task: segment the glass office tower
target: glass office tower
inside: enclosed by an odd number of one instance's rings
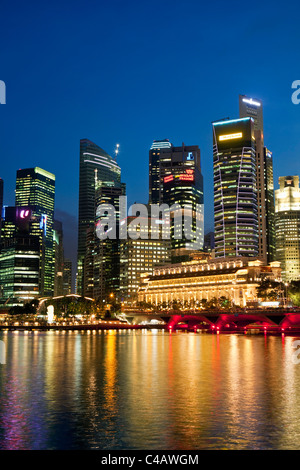
[[[203,192],[203,177],[201,172],[200,153],[199,146],[195,145],[191,146],[187,146],[183,143],[181,147],[174,147],[167,139],[159,141],[159,140],[154,141],[149,152],[149,205],[162,204],[166,204],[171,207],[177,204],[183,209],[185,208],[187,215],[190,211],[190,227],[195,236],[194,241],[183,235],[180,239],[181,225],[181,218],[175,212],[171,211],[171,238],[172,262],[178,262],[189,256],[187,250],[199,250],[203,249],[204,233]]]
[[[41,274],[41,287],[40,294],[44,296],[52,296],[54,291],[54,270],[55,262],[53,232],[54,209],[55,193],[55,176],[51,173],[40,168],[36,167],[35,168],[23,169],[17,171],[15,201],[16,207],[27,207],[31,209],[33,217],[39,217],[39,229],[36,231],[39,232],[40,227],[43,231],[46,242],[40,245],[44,247],[44,253],[42,257]],[[40,237],[40,233],[36,234]]]
[[[214,209],[215,231],[215,257],[239,256],[258,257],[258,219],[256,173],[256,159],[254,129],[254,123],[252,118],[248,117],[242,119],[226,120],[213,123],[213,154],[214,176]]]
[[[32,210],[27,207],[6,207],[4,213],[3,221],[1,231],[0,274],[1,303],[8,306],[23,305],[30,300],[39,296],[41,291],[41,269],[43,265],[44,248],[45,238],[43,229],[40,226],[40,217],[33,215]]]
[[[87,230],[95,225],[95,194],[97,182],[102,181],[103,182],[108,181],[116,183],[120,183],[121,177],[121,170],[117,162],[106,152],[94,143],[87,139],[80,140],[80,157],[79,180],[79,204],[78,227],[78,245],[77,268],[77,274],[76,285],[77,293],[82,294],[84,290],[83,281],[84,283],[84,260],[87,242],[86,238],[87,234]]]
[[[253,99],[244,95],[239,95],[239,104],[240,118],[252,117],[254,125],[254,134],[256,145],[256,164],[257,186],[258,216],[258,257],[266,264],[274,261],[275,239],[275,211],[274,192],[273,169],[273,163],[272,154],[265,146],[264,141],[263,118],[263,104],[261,100],[257,99]]]

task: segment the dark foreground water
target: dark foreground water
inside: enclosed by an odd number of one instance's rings
[[[6,364],[0,365],[0,449],[143,449],[147,450],[250,449],[300,449],[300,364],[295,364],[296,338],[234,335],[209,335],[178,333],[171,334],[153,330],[149,331],[95,332],[1,332],[0,338],[6,345]]]

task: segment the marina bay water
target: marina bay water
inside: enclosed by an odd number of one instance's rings
[[[123,449],[168,450],[227,449],[300,449],[300,364],[293,359],[296,337],[253,335],[216,335],[178,332],[170,333],[158,330],[111,331],[46,331],[42,332],[10,331],[0,333],[0,340],[5,343],[6,363],[0,365],[0,449],[88,449],[119,450]]]

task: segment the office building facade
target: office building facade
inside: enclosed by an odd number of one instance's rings
[[[80,140],[80,156],[79,179],[79,202],[78,225],[78,245],[77,264],[76,287],[77,293],[83,294],[84,288],[84,260],[87,242],[86,238],[88,229],[95,226],[95,222],[96,200],[95,202],[96,187],[99,182],[112,182],[116,184],[120,183],[121,179],[121,170],[115,159],[96,144],[87,139]]]
[[[173,261],[187,257],[189,250],[199,250],[203,249],[204,233],[203,188],[203,177],[201,172],[200,151],[199,146],[187,146],[183,143],[181,147],[175,147],[167,139],[159,141],[154,141],[149,152],[149,205],[159,205],[166,204],[170,209],[177,205],[182,209],[180,213],[170,210],[171,222],[171,241],[172,257]],[[181,229],[185,210],[186,219],[190,229],[189,235]]]
[[[44,265],[45,247],[46,240],[43,228],[40,228],[40,217],[35,215],[32,209],[25,207],[6,207],[4,213],[3,222],[1,232],[0,273],[1,303],[8,306],[23,305],[41,294],[42,284],[42,270]]]
[[[283,177],[279,177],[279,189],[275,190],[275,218],[276,240],[276,260],[281,263],[282,275],[283,281],[288,282],[300,279],[300,199],[299,176],[287,176]]]
[[[42,229],[45,240],[43,244],[44,248],[44,252],[41,270],[41,288],[40,294],[44,296],[52,296],[54,292],[54,278],[55,262],[53,232],[55,192],[55,177],[52,173],[37,167],[33,168],[17,170],[15,201],[15,206],[21,208],[26,207],[31,210],[34,217],[39,218],[40,223],[38,231]]]
[[[258,220],[258,257],[265,263],[270,262],[274,260],[275,248],[275,213],[274,192],[273,169],[273,160],[272,153],[265,147],[264,140],[263,117],[263,104],[261,100],[251,98],[244,95],[239,95],[239,106],[240,118],[252,117],[253,121],[256,155],[256,174],[257,196]]]
[[[256,173],[256,155],[254,131],[254,123],[252,118],[247,117],[242,119],[226,120],[213,123],[213,154],[214,176],[214,212],[215,234],[215,257],[258,257],[258,219]]]
[[[120,241],[120,295],[121,301],[128,305],[132,305],[137,301],[138,293],[141,277],[144,273],[152,273],[154,267],[163,265],[171,262],[171,251],[170,226],[159,218],[149,217],[144,225],[137,227],[138,238],[134,239],[129,237]],[[127,229],[130,229],[130,224],[136,219],[133,217],[128,217],[126,221]]]

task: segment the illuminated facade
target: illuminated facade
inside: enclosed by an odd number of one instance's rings
[[[215,259],[194,261],[156,268],[152,275],[143,275],[138,295],[139,301],[158,305],[164,303],[171,306],[174,301],[196,307],[202,301],[207,301],[224,296],[237,306],[245,306],[257,301],[257,288],[263,279],[281,280],[279,263],[274,262],[265,267],[261,260],[240,257],[236,258],[231,257],[220,260]]]
[[[0,275],[1,299],[1,303],[8,306],[21,305],[40,295],[42,287],[42,270],[44,265],[45,243],[46,241],[43,228],[40,228],[40,217],[34,215],[32,210],[28,208],[5,207],[4,216],[1,232]]]
[[[54,273],[54,296],[59,296],[63,295],[63,276],[64,260],[63,237],[62,223],[60,221],[54,220],[53,229],[54,251],[55,264]]]
[[[275,248],[275,214],[274,191],[273,168],[273,161],[272,154],[264,145],[263,118],[263,104],[261,100],[250,98],[244,95],[239,95],[239,104],[240,118],[252,117],[253,118],[256,155],[256,174],[257,196],[258,224],[258,256],[264,263],[268,263],[274,260]]]
[[[213,153],[214,175],[214,209],[215,231],[215,256],[224,258],[241,256],[258,257],[258,220],[256,174],[256,159],[253,120],[249,118],[221,121],[213,123]]]
[[[288,176],[279,178],[279,189],[275,190],[275,217],[276,239],[276,260],[281,263],[283,281],[300,280],[300,199],[299,176]]]
[[[173,261],[181,257],[185,250],[198,249],[203,249],[204,233],[204,220],[203,207],[199,207],[203,205],[203,177],[201,172],[200,155],[200,150],[198,146],[185,146],[183,142],[182,147],[175,147],[167,140],[154,141],[149,152],[149,204],[166,204],[171,207],[177,204],[182,208],[189,212],[191,220],[190,225],[191,229],[195,234],[195,239],[191,240],[183,234],[183,237],[178,236],[178,220],[171,210],[171,243],[172,255]]]
[[[161,219],[153,219],[149,218],[148,223],[146,227],[140,226],[139,239],[133,239],[129,238],[121,240],[120,249],[120,296],[122,301],[129,304],[137,300],[137,294],[142,274],[152,272],[155,266],[159,265],[163,265],[171,262],[170,252],[171,242],[168,238],[170,231],[170,227],[161,223]],[[132,217],[128,217],[126,222],[128,227],[135,218]]]
[[[86,248],[86,239],[87,229],[94,227],[95,221],[95,200],[96,184],[99,182],[107,182],[120,183],[121,179],[121,170],[116,160],[101,148],[87,139],[80,140],[80,158],[79,181],[79,205],[78,228],[78,246],[76,286],[78,295],[83,293],[84,274],[83,271]]]
[[[45,239],[43,259],[41,269],[41,285],[40,294],[46,296],[52,296],[54,291],[54,279],[55,261],[54,250],[53,229],[54,211],[55,189],[55,176],[51,173],[40,168],[36,167],[34,168],[18,170],[17,173],[16,184],[15,203],[16,207],[29,207],[32,211],[32,215],[40,219],[40,226],[39,228],[43,230]]]
[[[90,297],[95,298],[99,300],[106,301],[111,293],[118,299],[120,287],[120,241],[119,237],[120,217],[120,197],[125,196],[126,188],[126,184],[112,181],[96,181],[95,186],[95,224],[86,231],[86,250],[84,264],[84,295]],[[97,228],[106,217],[105,207],[108,205],[112,206],[115,214],[115,223],[116,237],[109,237],[109,231],[106,238],[100,239],[97,235]],[[103,206],[103,210],[97,210],[99,206]],[[102,227],[106,227],[106,222],[104,222]]]

